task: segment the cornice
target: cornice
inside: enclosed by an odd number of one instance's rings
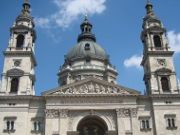
[[[149,96],[153,99],[162,98],[173,98],[171,99],[176,98],[180,98],[180,94],[156,94]]]
[[[65,97],[69,98],[76,97],[137,97],[140,95],[129,95],[115,94],[62,94],[60,95],[44,95],[43,97],[47,98],[51,98],[54,97],[52,98],[57,97]]]
[[[3,52],[4,56],[12,56],[16,55],[21,56],[28,55],[29,56],[30,55],[36,67],[37,65],[37,64],[34,53],[31,51],[24,51],[18,50],[20,51],[5,51]]]
[[[1,95],[0,98],[0,100],[20,100],[18,99],[23,100],[40,100],[44,101],[46,99],[42,96],[38,96],[28,95]]]
[[[174,53],[174,51],[168,51],[158,50],[156,51],[149,51],[148,50],[147,55],[168,55],[172,56]]]

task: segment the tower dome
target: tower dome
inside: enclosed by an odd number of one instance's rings
[[[102,80],[106,80],[110,82],[116,82],[117,71],[112,67],[109,61],[109,58],[105,50],[97,43],[96,44],[96,39],[95,35],[91,32],[93,26],[92,25],[87,18],[86,16],[85,18],[81,25],[80,26],[81,30],[81,34],[79,34],[76,45],[71,48],[65,56],[65,63],[62,65],[58,74],[59,78],[59,83],[60,85],[64,85],[75,82],[75,81],[85,79],[89,77],[94,77]]]

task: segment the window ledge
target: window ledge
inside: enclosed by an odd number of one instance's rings
[[[15,92],[9,92],[10,95],[17,95],[19,93]]]
[[[140,129],[140,131],[145,132],[151,131],[151,128],[144,128]]]
[[[166,127],[167,130],[177,130],[177,127]]]
[[[31,133],[41,133],[41,130],[31,130]]]
[[[14,133],[15,131],[15,129],[11,130],[5,129],[2,131],[5,133]]]

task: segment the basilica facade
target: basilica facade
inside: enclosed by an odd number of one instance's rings
[[[34,70],[37,64],[34,52],[36,37],[35,25],[32,17],[30,13],[30,3],[26,0],[23,4],[23,8],[20,14],[16,19],[14,24],[10,30],[10,39],[7,48],[4,52],[4,66],[2,74],[2,81],[0,91],[0,135],[180,135],[180,90],[177,83],[176,74],[173,62],[173,56],[174,52],[170,49],[166,35],[166,30],[159,18],[157,18],[153,10],[153,5],[149,1],[146,5],[146,14],[143,20],[141,38],[143,46],[143,57],[141,65],[144,67],[144,80],[146,88],[146,94],[142,95],[139,91],[119,85],[116,80],[118,73],[110,61],[108,55],[105,51],[96,41],[96,37],[92,32],[92,25],[86,16],[80,26],[81,32],[77,39],[77,43],[65,56],[65,60],[58,73],[58,77],[59,87],[43,92],[41,96],[36,96],[34,87],[35,81],[35,74]]]

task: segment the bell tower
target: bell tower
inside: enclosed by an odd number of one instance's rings
[[[2,84],[0,92],[0,95],[34,95],[35,93],[34,89],[35,77],[34,69],[36,65],[36,62],[34,53],[34,49],[36,37],[36,33],[34,29],[35,26],[33,21],[33,17],[31,17],[30,12],[30,5],[28,0],[25,0],[23,4],[23,8],[20,14],[16,19],[14,24],[13,25],[10,29],[10,36],[9,43],[7,48],[4,52],[4,66],[2,76]]]
[[[157,18],[153,11],[153,6],[149,1],[146,6],[146,10],[147,12],[145,18],[144,16],[143,25],[143,30],[141,35],[141,39],[144,46],[143,58],[142,63],[141,63],[144,69],[144,81],[146,86],[146,90],[148,94],[175,94],[179,93],[176,76],[173,60],[173,56],[174,52],[170,49],[168,41],[166,34],[166,30],[163,25],[161,21]]]

